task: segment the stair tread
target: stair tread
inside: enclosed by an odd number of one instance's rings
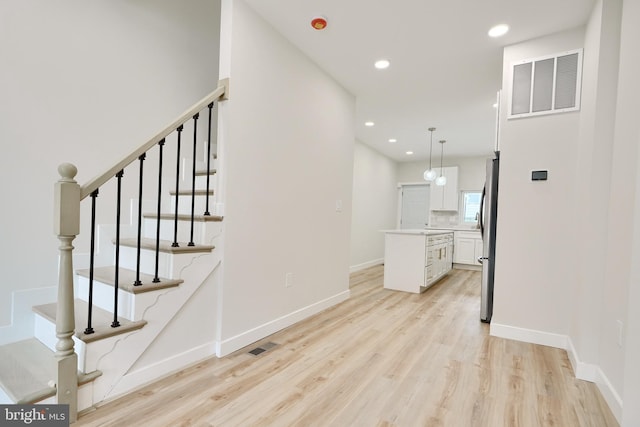
[[[132,270],[123,268],[119,268],[119,289],[135,294],[147,292],[179,286],[184,281],[180,279],[174,279],[160,278],[160,282],[153,283],[154,276],[148,274],[140,273],[140,279],[143,285],[135,286],[133,284],[136,279],[136,272]],[[94,268],[94,280],[95,280],[110,286],[114,286],[115,281],[114,268],[112,265],[107,267],[98,267]],[[89,278],[90,273],[89,269],[80,269],[75,272],[80,276]]]
[[[194,215],[194,221],[199,222],[219,222],[223,220],[223,216],[211,215]],[[173,220],[176,214],[173,213],[161,213],[159,218],[164,220],[169,219]],[[183,221],[191,221],[191,214],[178,214],[178,220]],[[144,213],[143,216],[145,218],[157,218],[157,213]]]
[[[28,339],[0,346],[0,384],[10,398],[17,403],[30,403],[41,400],[55,394],[56,390],[48,385],[49,381],[55,381],[56,371],[54,352],[35,338]]]
[[[196,176],[206,176],[207,174],[207,170],[205,169],[201,169],[203,170],[196,170]],[[217,173],[217,171],[216,169],[212,169],[209,171],[210,175],[213,175]]]
[[[74,299],[75,317],[75,336],[83,342],[88,343],[96,341],[142,328],[147,322],[143,320],[137,321],[131,321],[118,316],[119,327],[112,328],[113,314],[94,305],[92,311],[92,326],[95,332],[91,334],[85,334],[84,332],[87,325],[88,315],[88,303],[79,299]],[[55,323],[57,303],[50,303],[32,307],[33,311],[51,322]]]
[[[189,253],[210,252],[216,247],[212,245],[202,245],[198,244],[190,247],[186,242],[178,242],[180,247],[172,247],[172,242],[164,240],[160,240],[159,251],[174,254]],[[157,240],[149,238],[141,238],[141,248],[151,250],[155,250]],[[126,238],[124,239],[120,239],[120,245],[130,247],[137,247],[137,238]],[[113,240],[114,244],[115,240]]]
[[[181,189],[178,191],[178,195],[184,196],[188,196],[192,195],[192,190],[190,189]],[[197,189],[196,188],[195,193],[196,196],[200,196],[207,195],[207,190],[205,189]],[[211,196],[215,195],[214,194],[214,190],[210,189],[208,193]],[[176,193],[175,189],[170,191],[170,193],[173,197]]]

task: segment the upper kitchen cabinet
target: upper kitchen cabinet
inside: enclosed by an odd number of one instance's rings
[[[439,186],[434,183],[431,183],[430,188],[430,209],[435,210],[458,211],[458,166],[453,166],[451,167],[444,167],[442,173],[446,178],[446,184],[443,186]]]

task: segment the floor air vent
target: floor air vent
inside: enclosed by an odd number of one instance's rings
[[[260,345],[262,346],[257,347],[250,351],[248,352],[253,355],[258,355],[273,348],[273,347],[277,346],[277,344],[272,342],[267,342],[267,343]]]

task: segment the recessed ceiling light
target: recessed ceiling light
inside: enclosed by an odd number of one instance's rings
[[[500,24],[493,27],[488,31],[488,35],[491,37],[499,37],[505,35],[509,30],[509,26],[505,24]]]
[[[375,125],[375,123],[371,121],[368,121],[364,123],[366,125],[364,126],[371,127]]]
[[[409,155],[413,155],[414,154],[413,151],[407,151],[406,154]]]
[[[381,59],[381,60],[376,61],[374,65],[376,69],[385,69],[389,67],[390,66],[390,62],[389,61],[385,59]]]
[[[495,103],[491,106],[493,106],[493,108],[498,108],[498,103]]]
[[[393,138],[392,138],[387,141],[390,143],[396,143],[397,141],[397,139]]]

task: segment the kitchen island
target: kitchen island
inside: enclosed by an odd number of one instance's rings
[[[419,293],[423,292],[439,280],[451,270],[453,259],[453,232],[449,230],[431,230],[418,229],[414,230],[384,230],[385,236],[384,281],[384,288],[414,293]]]
[[[475,226],[461,225],[447,227],[427,227],[426,230],[446,230],[453,231],[454,235],[454,249],[453,266],[456,268],[482,271],[482,265],[477,259],[483,256],[483,242],[480,228]]]

